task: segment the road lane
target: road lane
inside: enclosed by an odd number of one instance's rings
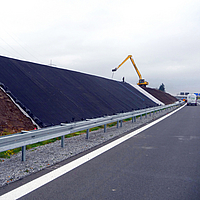
[[[200,107],[186,107],[171,116],[123,143],[106,152],[77,168],[51,182],[44,186],[21,198],[22,199],[199,199],[200,183],[200,174],[199,170],[200,164],[200,132],[199,115]]]

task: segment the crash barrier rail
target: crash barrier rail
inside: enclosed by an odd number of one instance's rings
[[[106,132],[106,128],[109,123],[117,122],[117,128],[122,127],[122,123],[124,119],[132,118],[132,122],[136,122],[136,117],[140,117],[141,120],[143,116],[147,117],[147,114],[154,114],[158,112],[160,112],[165,109],[169,109],[171,108],[178,107],[184,104],[183,102],[178,102],[169,105],[153,107],[140,110],[132,111],[133,112],[120,113],[115,115],[102,117],[93,119],[89,119],[82,121],[75,122],[69,123],[61,123],[60,125],[29,131],[22,131],[19,133],[3,136],[0,137],[0,152],[20,147],[22,147],[22,161],[26,161],[26,145],[28,145],[47,140],[59,137],[61,137],[61,147],[64,147],[64,141],[65,135],[71,134],[79,131],[86,130],[86,139],[89,139],[89,129],[95,127],[99,126],[104,125],[104,132]]]

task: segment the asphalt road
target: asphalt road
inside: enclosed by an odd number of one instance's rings
[[[130,200],[180,200],[196,200],[200,199],[200,106],[192,107],[187,106],[164,120],[135,136],[95,158],[49,183],[26,195],[20,199],[43,199],[64,199],[86,199],[110,199],[121,200],[125,199]]]

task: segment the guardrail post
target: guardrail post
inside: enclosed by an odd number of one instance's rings
[[[22,146],[22,161],[26,161],[26,146]]]
[[[133,124],[134,117],[132,117],[132,122]]]
[[[65,145],[64,142],[65,136],[61,136],[61,146],[63,149]]]
[[[136,122],[136,116],[134,116],[134,122]]]
[[[89,139],[89,129],[87,129],[86,135],[86,139]]]
[[[140,120],[142,120],[142,113],[140,116]]]
[[[104,134],[106,131],[106,123],[104,126]]]
[[[119,128],[119,121],[117,121],[117,128]]]
[[[147,112],[145,115],[145,118],[147,118]]]
[[[121,120],[120,123],[120,127],[122,127],[122,124],[123,120]]]

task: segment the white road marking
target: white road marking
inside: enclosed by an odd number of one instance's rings
[[[0,195],[0,200],[14,200],[19,198],[41,187],[46,184],[63,175],[83,164],[98,156],[116,146],[136,135],[163,120],[181,109],[186,105],[183,106],[168,114],[143,127],[140,128],[110,143],[79,158],[59,168],[42,176],[23,185],[1,196]]]

